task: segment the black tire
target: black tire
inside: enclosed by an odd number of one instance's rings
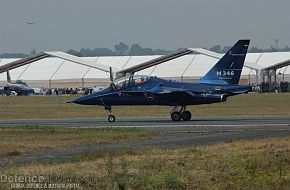
[[[115,116],[113,115],[109,115],[108,118],[109,123],[110,122],[114,122],[115,120]]]
[[[6,90],[5,92],[4,90],[4,94],[7,96],[10,96],[12,92],[10,90]]]
[[[181,116],[180,112],[179,112],[176,111],[172,113],[171,116],[172,121],[180,121],[181,120]]]
[[[182,119],[185,121],[189,121],[191,118],[192,117],[191,112],[187,111],[184,111],[182,114]]]

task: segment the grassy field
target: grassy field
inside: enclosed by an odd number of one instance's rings
[[[90,128],[71,128],[49,127],[45,127],[27,126],[25,127],[14,127],[8,128],[4,127],[0,127],[0,158],[10,156],[17,156],[29,152],[43,150],[58,149],[73,145],[86,144],[116,143],[123,140],[144,139],[153,135],[143,129],[133,128],[104,128],[100,129]]]
[[[0,97],[0,103],[1,107],[0,112],[0,119],[39,119],[72,118],[102,118],[106,117],[106,113],[103,107],[99,106],[84,106],[72,104],[66,104],[65,102],[78,98],[75,96],[33,96],[31,97]],[[194,106],[188,106],[188,108],[192,113],[193,116],[254,116],[258,115],[262,116],[269,115],[290,115],[290,93],[278,94],[270,93],[272,94],[251,94],[241,95],[229,98],[227,102],[217,104]],[[121,106],[113,107],[113,112],[118,118],[131,117],[169,117],[170,108],[165,106]]]
[[[290,136],[283,138],[270,138],[261,140],[232,142],[194,148],[182,148],[173,150],[149,149],[118,149],[94,152],[88,152],[82,156],[80,160],[74,160],[68,163],[41,164],[37,163],[21,166],[0,166],[0,174],[10,176],[29,176],[40,175],[45,177],[45,182],[54,183],[76,182],[85,189],[290,189]],[[124,140],[150,138],[156,135],[142,129],[110,128],[101,129],[79,128],[66,128],[27,126],[10,128],[0,127],[0,158],[20,155],[24,153],[42,150],[57,149],[73,145],[82,144],[114,143]],[[34,97],[0,97],[0,119],[50,119],[73,118],[101,118],[106,117],[103,107],[91,106],[83,106],[64,103],[78,97],[75,96],[36,96]],[[249,94],[232,97],[225,103],[187,107],[194,116],[243,116],[290,115],[290,93],[284,94]],[[170,107],[147,106],[136,106],[128,107],[113,107],[114,114],[118,117],[169,117]],[[0,190],[11,189],[9,183],[0,183]]]
[[[231,142],[202,147],[192,148],[186,148],[175,150],[164,150],[156,149],[143,151],[133,150],[126,150],[109,153],[105,156],[91,155],[78,162],[51,165],[43,164],[35,164],[18,167],[1,168],[1,173],[7,175],[24,175],[28,176],[39,175],[43,175],[47,183],[56,182],[54,183],[73,182],[78,183],[85,189],[290,189],[290,137],[285,138],[271,138],[260,140]],[[0,184],[1,189],[9,189],[9,183]],[[52,182],[50,176],[62,176],[62,178],[56,178]]]

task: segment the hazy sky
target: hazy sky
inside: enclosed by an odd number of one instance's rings
[[[146,47],[174,50],[180,47],[211,47],[216,44],[225,45],[232,45],[240,38],[251,38],[251,45],[265,48],[275,44],[273,39],[279,39],[279,46],[284,48],[287,43],[290,47],[290,0],[284,0],[0,0],[0,53],[7,52],[19,52],[28,53],[34,48],[39,51],[50,50],[63,50],[74,49],[78,50],[83,47],[95,48],[102,47],[112,48],[115,44],[121,41],[128,44],[137,43]],[[26,24],[26,22],[33,22],[36,24]]]

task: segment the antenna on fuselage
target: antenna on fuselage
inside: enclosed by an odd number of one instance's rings
[[[8,69],[7,74],[7,82],[11,83],[11,79],[10,74]]]
[[[110,81],[113,82],[114,78],[113,76],[112,67],[110,67]]]

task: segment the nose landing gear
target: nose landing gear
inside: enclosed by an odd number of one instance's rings
[[[191,119],[191,115],[192,116],[190,111],[186,111],[185,108],[186,110],[186,106],[174,106],[172,111],[171,112],[171,117],[172,121],[180,121],[182,119],[184,121],[189,121]]]
[[[116,119],[114,115],[112,115],[112,107],[110,106],[105,106],[105,110],[107,111],[108,117],[108,121],[111,122],[115,122],[115,118]]]
[[[108,121],[110,122],[114,122],[115,120],[115,116],[113,115],[108,115]]]

